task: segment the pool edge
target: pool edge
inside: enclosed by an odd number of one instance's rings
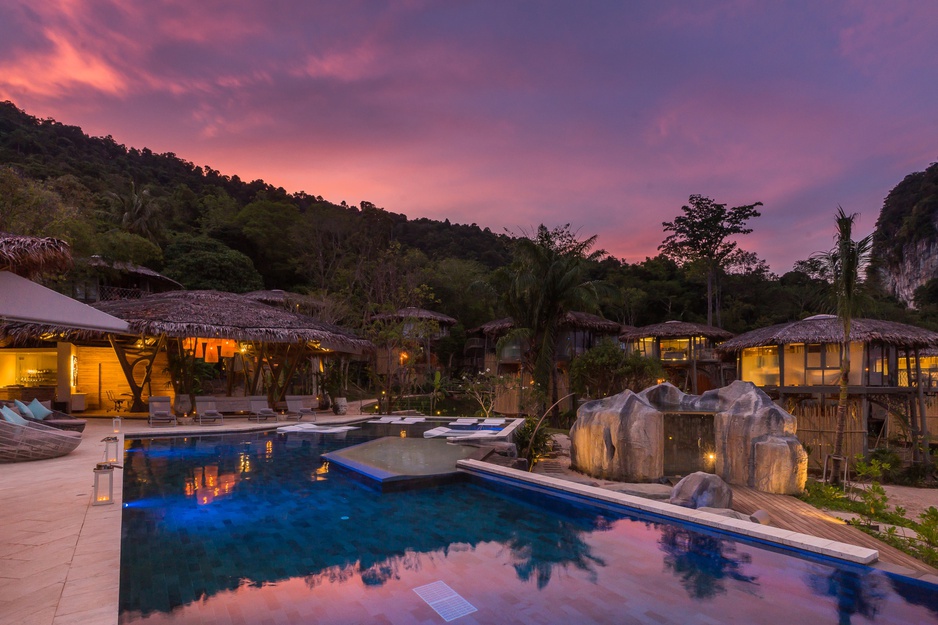
[[[746,521],[724,517],[710,513],[682,507],[668,503],[611,491],[600,488],[475,460],[459,460],[456,468],[471,474],[487,474],[606,502],[686,523],[696,524],[776,545],[786,549],[795,549],[856,564],[869,565],[878,561],[880,553],[876,550]]]

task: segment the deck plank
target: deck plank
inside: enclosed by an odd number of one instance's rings
[[[880,561],[908,568],[920,573],[938,574],[938,570],[848,524],[843,521],[820,510],[793,496],[769,494],[748,487],[733,485],[733,509],[744,514],[750,514],[760,509],[769,513],[771,526],[814,536],[878,550],[880,554]]]

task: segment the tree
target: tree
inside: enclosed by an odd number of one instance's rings
[[[505,298],[506,308],[515,322],[515,335],[524,338],[527,344],[525,363],[532,374],[542,413],[547,404],[548,388],[554,404],[557,399],[556,369],[554,356],[561,320],[568,311],[593,309],[596,301],[596,283],[585,279],[587,262],[596,260],[606,253],[601,250],[593,250],[597,236],[579,240],[567,224],[550,230],[541,224],[534,235],[521,237],[516,241],[515,258],[510,269],[510,279]]]
[[[580,395],[594,399],[598,399],[622,392],[627,389],[637,392],[656,383],[660,379],[665,378],[665,371],[660,361],[654,358],[647,358],[636,352],[627,355],[615,339],[604,339],[581,355],[576,357],[571,364],[570,370],[573,389]]]
[[[839,206],[835,218],[836,226],[835,247],[821,256],[832,279],[838,317],[842,326],[843,336],[841,348],[840,382],[838,405],[836,415],[836,431],[833,455],[833,480],[838,483],[842,464],[844,439],[848,399],[848,386],[850,370],[850,334],[852,322],[859,300],[859,291],[862,286],[862,276],[869,261],[873,234],[869,235],[857,241],[853,240],[853,228],[858,214],[847,215]]]
[[[718,325],[720,324],[720,308],[715,302],[715,287],[719,272],[724,268],[737,249],[737,243],[729,238],[737,235],[750,233],[752,229],[744,226],[749,219],[760,216],[756,207],[762,206],[762,202],[730,208],[725,204],[718,204],[709,198],[699,195],[690,195],[689,204],[682,207],[684,213],[670,222],[663,222],[664,232],[671,232],[657,249],[680,265],[698,263],[705,273],[707,286],[707,324],[712,326],[715,311]]]
[[[242,293],[263,288],[263,281],[249,257],[226,246],[222,243],[208,237],[179,234],[166,246],[164,257],[166,261],[163,274],[180,282],[188,289],[206,289]]]

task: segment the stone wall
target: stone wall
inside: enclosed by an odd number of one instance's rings
[[[715,473],[729,483],[750,486],[769,493],[794,494],[802,492],[807,476],[807,457],[795,434],[796,422],[794,417],[780,408],[763,392],[751,383],[738,381],[728,386],[699,395],[688,395],[666,382],[637,393],[627,391],[611,397],[586,403],[579,410],[570,433],[572,468],[598,478],[626,481],[653,481],[663,477],[663,416],[665,412],[713,412],[716,443]]]

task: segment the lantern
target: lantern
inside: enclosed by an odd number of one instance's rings
[[[237,345],[235,341],[230,339],[226,339],[222,341],[221,348],[221,357],[226,358],[230,358],[234,357],[236,350]]]
[[[115,434],[120,432],[122,428],[122,420],[120,416],[112,418],[112,429]]]
[[[205,363],[219,363],[219,357],[218,348],[216,344],[211,342],[206,345],[205,358]]]
[[[115,436],[109,436],[101,440],[105,443],[104,463],[116,463],[121,459],[118,457],[119,451],[119,439]]]
[[[113,483],[114,465],[110,463],[105,462],[96,464],[94,471],[93,496],[93,505],[105,505],[113,503]]]

